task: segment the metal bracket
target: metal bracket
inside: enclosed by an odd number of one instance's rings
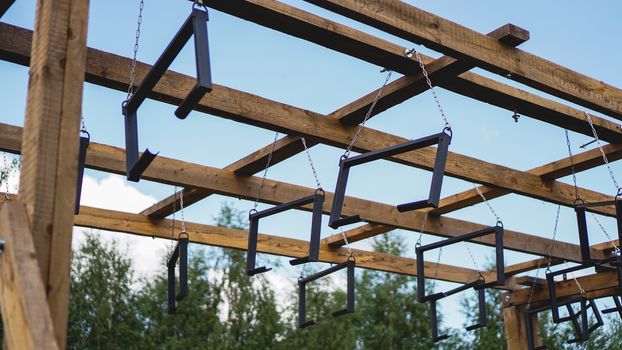
[[[342,157],[339,164],[340,167],[329,221],[329,226],[334,229],[346,225],[362,221],[359,215],[348,216],[342,218],[342,210],[349,172],[351,167],[377,160],[386,158],[410,151],[427,147],[438,143],[429,195],[428,199],[397,205],[398,212],[405,212],[423,208],[432,207],[437,208],[439,203],[449,145],[452,137],[449,130],[443,132],[415,140],[408,141],[403,143],[386,148],[365,153],[351,158]]]
[[[349,260],[307,277],[299,279],[298,283],[299,301],[299,328],[305,328],[317,324],[314,320],[306,320],[306,284],[310,282],[326,276],[330,274],[343,269],[347,269],[347,285],[346,308],[332,313],[333,317],[337,317],[354,312],[355,304],[355,290],[354,285],[355,281],[354,276],[355,260]]]
[[[504,230],[501,224],[491,227],[470,233],[422,246],[416,247],[416,251],[417,261],[424,262],[424,253],[429,250],[437,249],[446,246],[491,234],[495,234],[495,244],[496,270],[497,276],[495,281],[479,283],[482,280],[477,280],[443,293],[438,293],[430,295],[426,295],[424,263],[417,264],[417,288],[419,302],[423,302],[439,298],[441,295],[447,296],[472,287],[477,289],[481,289],[505,284],[503,237]]]
[[[591,256],[587,225],[586,214],[586,209],[592,207],[597,207],[615,205],[616,213],[616,218],[618,230],[618,238],[621,243],[622,241],[622,200],[617,197],[612,201],[592,203],[587,203],[579,204],[575,206],[579,236],[582,261],[585,263],[594,261]]]
[[[139,158],[138,153],[138,139],[137,110],[148,96],[188,41],[194,35],[196,67],[197,75],[197,83],[176,109],[175,114],[179,119],[185,119],[194,107],[206,93],[212,90],[212,86],[209,53],[208,34],[207,30],[208,12],[194,8],[190,15],[179,30],[162,54],[151,68],[135,92],[123,105],[122,111],[125,118],[127,180],[138,182],[146,169],[157,155],[147,149]]]
[[[323,202],[324,204],[325,192],[319,188],[313,195],[289,202],[261,211],[252,210],[249,214],[249,231],[247,252],[246,269],[247,275],[252,276],[259,273],[270,271],[271,269],[264,266],[259,267],[255,267],[259,222],[260,219],[308,204],[313,203],[313,209],[309,248],[309,254],[308,256],[290,260],[290,265],[295,265],[318,261],[319,255]]]
[[[0,0],[0,18],[5,14],[15,1],[16,0]]]
[[[614,299],[615,307],[603,310],[602,313],[605,314],[616,312],[617,312],[621,319],[622,319],[622,303],[619,298],[618,296],[612,296],[613,301]]]
[[[188,281],[187,270],[188,258],[187,249],[189,241],[189,237],[179,237],[177,245],[167,263],[168,273],[168,313],[173,315],[176,311],[176,301],[180,301],[188,295]],[[176,296],[176,285],[175,268],[178,261],[179,261],[179,292]]]
[[[77,179],[76,184],[77,184],[75,204],[74,214],[78,216],[80,209],[81,195],[83,179],[86,161],[86,156],[90,141],[90,136],[87,132],[86,137],[81,135],[80,139],[79,152],[78,158]]]

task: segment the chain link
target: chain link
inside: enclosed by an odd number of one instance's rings
[[[481,270],[470,248],[468,244],[469,243],[463,242],[464,245],[472,261],[477,272],[480,277],[483,277],[482,274]]]
[[[590,212],[590,216],[594,222],[595,221],[601,230],[605,235],[614,249],[614,251],[618,252],[620,250],[618,246],[614,243],[614,241],[610,235],[608,233],[605,228],[598,219],[595,214]]]
[[[547,249],[548,249],[548,262],[546,271],[547,273],[551,271],[550,268],[552,264],[552,249],[556,239],[556,237],[558,226],[560,214],[561,205],[558,205],[557,209],[555,222],[552,239]]]
[[[126,101],[130,99],[134,92],[134,83],[136,75],[137,55],[139,47],[139,40],[141,33],[142,16],[144,7],[144,0],[140,0],[139,5],[139,14],[137,20],[137,28],[135,34],[135,42],[133,52],[133,58],[131,63],[131,67],[129,83],[127,94]]]
[[[342,228],[340,231],[340,232],[344,240],[346,248],[348,249],[349,253],[349,257],[355,257],[355,256],[351,247],[349,243],[346,235]]]
[[[432,291],[435,288],[438,276],[440,266],[440,262],[443,250],[443,247],[440,247],[437,256],[435,273],[434,276],[432,284]]]
[[[260,185],[257,192],[257,196],[255,200],[254,205],[252,210],[256,211],[260,200],[262,195],[262,192],[272,158],[276,143],[278,139],[279,133],[275,131],[273,142],[271,145],[270,152],[269,152],[266,164],[260,184]]]
[[[415,48],[410,49],[405,49],[405,56],[409,58],[412,57],[413,53],[414,53],[417,60],[422,71],[422,73],[431,92],[441,116],[445,124],[445,127],[451,129],[451,126],[447,119],[439,99],[437,95],[430,79],[427,71],[419,53]]]
[[[577,286],[582,297],[586,297],[586,292],[582,287],[582,286],[578,280],[574,272],[570,272],[572,278]],[[567,269],[568,267],[568,263],[566,260],[565,265]]]
[[[384,89],[388,83],[391,77],[393,72],[389,70],[385,80],[374,99],[363,120],[359,125],[357,130],[352,139],[350,143],[347,147],[342,157],[348,158],[351,152],[352,148],[359,136],[366,123],[370,117]]]
[[[10,189],[9,180],[11,173],[11,169],[8,164],[7,159],[6,152],[3,152],[3,160],[5,172],[4,180],[6,188],[5,193],[4,195],[6,200],[10,199],[9,193]]]
[[[187,232],[186,230],[184,212],[184,202],[183,197],[184,193],[184,189],[182,188],[180,191],[180,205],[181,225],[181,231],[182,233],[186,233]]]
[[[611,168],[607,157],[604,151],[601,143],[597,133],[594,127],[590,114],[586,112],[584,112],[586,116],[597,144],[602,156],[604,162],[608,170],[610,176],[615,187],[615,191],[616,190],[618,194],[621,190]]]
[[[89,134],[85,124],[85,119],[83,115],[81,115],[81,125],[80,132],[84,133]]]
[[[502,221],[500,217],[496,212],[492,206],[486,198],[478,186],[474,183],[472,183],[479,196],[480,196],[485,204],[486,204],[490,211],[495,217],[497,221],[497,223],[501,223]]]
[[[316,170],[313,162],[308,148],[306,143],[306,139],[303,137],[301,137],[301,141],[304,147],[307,157],[309,163],[316,183],[316,187],[317,189],[321,189],[322,187]]]
[[[429,214],[429,212],[425,212],[425,213],[422,224],[420,229],[420,233],[415,245],[415,247],[421,247],[422,243],[422,238],[426,224],[427,219]]]
[[[537,268],[536,270],[536,274],[533,281],[531,288],[529,297],[527,305],[527,308],[530,308],[531,304],[538,278],[540,271],[540,261],[538,260]]]
[[[571,165],[573,183],[574,187],[575,195],[575,199],[576,201],[581,200],[579,193],[577,182],[575,167],[569,138],[569,134],[567,129],[564,129],[569,157]]]

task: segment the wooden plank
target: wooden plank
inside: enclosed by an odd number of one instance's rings
[[[343,125],[338,121],[310,111],[298,108],[225,87],[214,85],[212,92],[197,105],[197,110],[236,121],[291,134],[296,134],[338,147],[345,147],[357,127]],[[568,206],[573,206],[574,192],[572,186],[555,181],[546,181],[535,175],[450,152],[447,163],[446,174],[454,177],[497,187],[535,198]],[[87,63],[87,80],[113,88],[122,89],[125,85],[124,81],[128,75],[129,59],[114,55],[92,50]],[[178,104],[184,97],[184,92],[190,90],[194,85],[194,78],[168,71],[154,90],[153,97],[164,102]],[[363,129],[354,147],[355,152],[364,152],[383,148],[406,141],[406,139],[371,129]],[[389,160],[428,170],[432,169],[435,156],[435,148],[431,147],[419,151],[394,157]],[[586,190],[581,190],[581,196],[588,201],[598,201],[607,200],[609,196]],[[590,209],[609,216],[614,215],[614,207],[599,207]],[[140,79],[147,71],[149,66],[139,62],[136,75]],[[91,79],[92,75],[98,78]]]
[[[370,63],[389,68],[405,75],[411,75],[417,73],[419,69],[418,65],[404,58],[404,47],[387,41],[285,4],[270,0],[239,0],[221,1],[211,0],[204,2],[210,7],[255,23],[320,45],[361,59]],[[452,80],[443,80],[436,82],[444,88],[512,111],[517,110],[523,115],[591,136],[591,131],[583,111],[571,108],[559,103],[469,72],[467,72]],[[600,137],[610,143],[621,142],[620,125],[604,119],[592,117],[595,127]],[[432,62],[432,58],[422,55],[425,64]]]
[[[209,190],[219,194],[255,201],[256,190],[261,182],[261,178],[252,176],[240,176],[231,171],[206,166],[158,156],[144,174],[143,179],[163,183]],[[373,222],[410,230],[418,231],[421,227],[424,214],[419,212],[398,213],[395,206],[352,197],[345,197],[343,215],[359,214],[364,221]],[[123,149],[91,142],[87,155],[87,167],[117,174],[125,174],[125,154]],[[265,203],[278,204],[284,203],[312,194],[316,189],[266,179],[261,201]],[[482,229],[488,226],[446,217],[428,217],[424,232],[444,237],[452,237]],[[504,234],[505,248],[538,255],[548,255],[548,248],[551,244],[551,240],[506,229]],[[572,261],[581,261],[578,245],[556,241],[552,248],[552,256]],[[482,237],[472,242],[493,246],[494,242],[493,237]],[[332,193],[327,192],[323,212],[328,213],[332,204]],[[603,250],[592,249],[593,257],[605,257]],[[311,210],[311,206],[305,206],[302,210]],[[19,128],[5,125],[4,127]],[[15,153],[20,150],[10,150]]]
[[[599,149],[593,149],[574,155],[572,161],[568,158],[561,159],[530,170],[528,172],[541,177],[547,180],[552,180],[572,174],[572,167],[574,163],[575,172],[584,171],[600,165],[605,164]],[[483,202],[476,189],[470,189],[441,199],[439,207],[435,209],[425,209],[421,212],[427,212],[434,215],[441,215]],[[350,230],[343,232],[351,243],[393,230],[395,228],[389,225],[384,227],[381,225],[369,224]],[[602,147],[610,162],[622,158],[622,144],[609,145]],[[503,196],[511,192],[486,186],[479,186],[479,189],[488,200]],[[325,239],[328,245],[335,246],[340,246],[345,244],[342,234],[336,234]]]
[[[334,118],[345,124],[357,124],[362,122],[371,105],[378,95],[377,103],[368,118],[370,118],[416,95],[428,90],[428,86],[424,76],[420,73],[410,76],[404,76],[388,84],[381,90],[377,89],[328,115],[329,118]],[[300,137],[292,136],[285,136],[277,141],[274,145],[270,144],[229,165],[225,169],[232,170],[241,175],[252,175],[265,168],[268,156],[272,155],[270,163],[271,166],[281,162],[304,150]],[[472,66],[447,57],[442,57],[430,63],[427,68],[428,75],[434,82],[441,81],[451,78],[472,68]],[[490,33],[491,37],[518,45],[529,39],[529,33],[525,30],[510,24],[507,24]],[[180,207],[178,196],[171,195],[141,212],[154,218],[162,218],[172,214],[175,209]],[[212,194],[212,193],[194,189],[184,189],[185,206],[190,205]],[[307,147],[313,147],[318,142],[307,140]]]
[[[622,90],[559,65],[519,49],[508,46],[475,31],[400,1],[392,0],[364,1],[358,0],[308,0],[306,1],[382,30],[407,40],[412,41],[461,60],[470,60],[483,69],[505,76],[509,73],[512,79],[545,92],[622,120]]]
[[[527,331],[525,319],[527,317],[526,310],[524,306],[507,307],[503,309],[503,314],[505,333],[507,344],[507,350],[522,350],[527,348],[528,341],[527,340]],[[539,319],[534,315],[532,318],[533,332],[535,339],[534,345],[538,346],[542,345],[542,341],[539,335]]]
[[[78,226],[111,231],[131,233],[148,237],[156,237],[166,239],[177,239],[177,234],[181,229],[179,220],[173,230],[172,220],[166,219],[155,221],[144,215],[95,208],[82,206],[80,212],[75,221]],[[221,247],[245,250],[248,243],[248,231],[186,222],[186,228],[191,242]],[[357,267],[416,276],[417,260],[388,254],[353,249]],[[296,258],[308,255],[308,242],[300,240],[264,234],[259,234],[257,250],[262,253]],[[476,279],[479,274],[475,270],[443,264],[438,265],[438,279],[458,283],[465,283]],[[340,263],[346,261],[349,255],[348,249],[344,248],[332,249],[323,244],[320,249],[320,261],[331,263]],[[425,262],[425,273],[434,276],[437,270],[437,262]],[[511,289],[518,288],[511,278],[503,289]],[[494,273],[486,273],[484,277],[491,280],[495,278]]]
[[[588,296],[592,293],[600,293],[596,295],[606,296],[610,295],[611,289],[615,290],[618,283],[615,271],[606,271],[585,276],[579,277],[577,279],[584,290],[588,292]],[[518,290],[503,295],[503,299],[504,307],[520,305],[524,305],[528,303],[531,292],[530,287]],[[579,292],[578,288],[573,278],[569,276],[568,280],[564,281],[556,282],[556,291],[559,298],[579,296]],[[533,303],[545,302],[549,300],[548,288],[536,288],[531,299]]]
[[[28,216],[24,207],[21,203],[14,201],[3,202],[0,212],[0,235],[4,242],[3,250],[0,256],[0,305],[2,313],[4,337],[5,343],[9,349],[58,349],[44,285],[36,256],[33,240],[28,224]]]
[[[31,54],[28,91],[23,139],[19,198],[24,203],[27,210],[41,272],[47,293],[56,340],[60,348],[65,348],[68,312],[69,281],[73,219],[75,200],[82,92],[86,61],[86,38],[89,2],[70,0],[47,1],[39,0],[37,3]]]

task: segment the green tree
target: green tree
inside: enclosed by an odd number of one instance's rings
[[[139,349],[141,342],[143,325],[137,316],[136,299],[132,289],[135,282],[130,259],[125,257],[115,242],[108,245],[104,244],[95,235],[86,233],[86,242],[73,255],[70,288],[69,318],[68,329],[68,349],[112,349],[116,348]]]

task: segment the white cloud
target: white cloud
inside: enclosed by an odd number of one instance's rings
[[[127,212],[138,213],[158,200],[154,197],[144,194],[130,185],[121,176],[110,175],[100,180],[85,175],[83,181],[81,200],[82,205]],[[163,257],[174,242],[157,238],[150,238],[100,230],[89,230],[78,227],[74,229],[73,244],[74,249],[80,246],[84,241],[85,237],[84,232],[93,232],[101,236],[103,242],[110,242],[115,240],[119,243],[119,247],[133,260],[135,271],[141,276],[151,276],[162,272],[165,268]]]

